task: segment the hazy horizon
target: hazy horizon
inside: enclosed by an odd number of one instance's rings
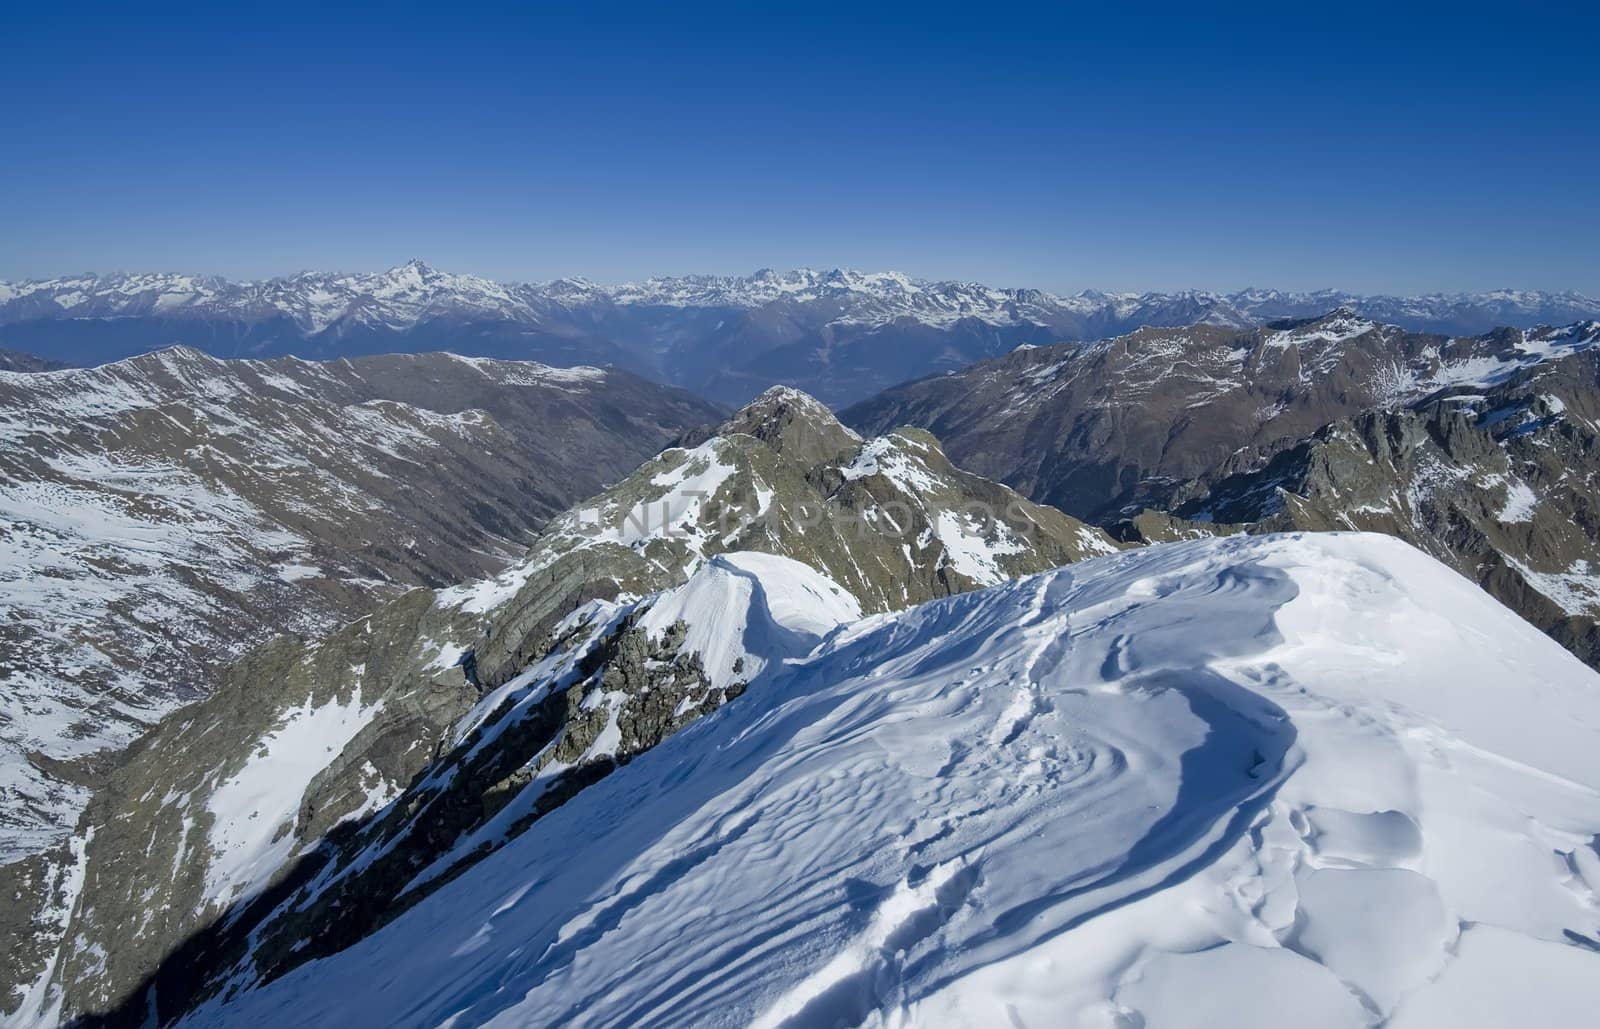
[[[304,275],[369,276],[397,270],[415,261],[438,273],[470,276],[506,285],[542,286],[561,280],[584,280],[600,288],[611,288],[649,281],[694,278],[747,279],[767,270],[780,275],[808,272],[821,275],[836,271],[866,275],[896,273],[923,284],[968,283],[1003,289],[1037,289],[1063,298],[1085,293],[1125,295],[1201,293],[1227,295],[1258,291],[1308,295],[1323,293],[1369,296],[1473,295],[1500,292],[1532,292],[1576,294],[1590,299],[1600,297],[1600,291],[1551,289],[1537,284],[1504,284],[1481,289],[1444,289],[1408,292],[1354,290],[1336,284],[1293,289],[1268,283],[1251,283],[1213,288],[1179,285],[1159,287],[1117,287],[1092,284],[1053,288],[1030,284],[994,281],[971,277],[917,275],[900,268],[866,268],[837,265],[781,267],[769,264],[743,270],[717,271],[694,270],[606,280],[584,275],[567,274],[538,279],[521,279],[443,266],[425,258],[414,257],[366,268],[304,267],[258,276],[234,276],[196,268],[141,268],[81,269],[54,274],[0,277],[0,281],[15,284],[64,280],[82,276],[106,278],[122,275],[166,275],[217,278],[237,284],[281,281]]]

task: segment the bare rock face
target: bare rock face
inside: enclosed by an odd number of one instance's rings
[[[36,372],[60,370],[69,367],[66,363],[42,358],[30,353],[0,347],[0,371],[17,372]]]
[[[491,571],[522,551],[553,513],[627,471],[715,408],[621,372],[425,355],[371,358],[331,363],[227,361],[176,348],[97,368],[0,372],[0,592],[7,615],[0,625],[0,690],[7,698],[0,737],[0,979],[9,985],[34,979],[70,906],[75,860],[69,834],[94,788],[115,786],[116,750],[178,705],[207,695],[220,685],[219,669],[281,633],[318,636],[419,586],[435,586]]]
[[[1107,534],[953,467],[931,435],[912,429],[861,442],[809,396],[776,389],[692,446],[669,449],[611,488],[553,518],[523,558],[493,578],[443,590],[416,589],[319,641],[281,640],[232,665],[211,697],[170,715],[134,746],[84,814],[52,966],[24,1003],[59,1001],[64,1016],[128,1023],[175,1016],[200,999],[277,975],[361,939],[617,767],[737,696],[762,664],[803,653],[826,633],[830,617],[794,618],[792,608],[858,615],[892,610],[1118,549]],[[769,597],[741,569],[751,561],[790,562],[796,597]],[[743,640],[735,654],[714,641]]]

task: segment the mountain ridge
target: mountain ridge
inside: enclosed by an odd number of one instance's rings
[[[650,668],[664,711],[690,668],[668,656],[696,639],[704,660],[693,678],[746,658],[749,680],[711,711],[607,773],[567,792],[548,771],[574,769],[579,747],[513,777],[479,830],[456,835],[473,761],[520,767],[539,679],[559,667],[597,675],[582,656],[595,637],[546,658],[455,723],[453,755],[220,928],[138,976],[146,886],[176,875],[167,847],[195,835],[144,821],[157,812],[106,822],[91,844],[86,891],[63,973],[69,1015],[113,1024],[298,1025],[334,1020],[601,1025],[989,1024],[1004,1003],[1021,1019],[1173,1024],[1225,980],[1204,1020],[1246,1026],[1464,1024],[1437,1014],[1481,1002],[1482,980],[1511,966],[1485,1025],[1509,1009],[1558,1014],[1569,1022],[1595,1001],[1596,675],[1448,569],[1391,537],[1330,533],[1204,539],[1104,557],[865,619],[826,573],[772,553],[731,550],[704,562],[680,586],[642,601],[653,628],[608,652],[597,693],[548,695],[592,749],[619,746],[637,723],[596,713]],[[224,790],[296,755],[294,722],[221,767]],[[322,810],[332,779],[322,774],[300,806],[273,804],[308,838],[340,817]],[[400,905],[349,889],[375,863],[398,864]],[[318,693],[300,719],[340,718],[373,698]],[[237,834],[241,809],[180,799],[177,806]],[[118,884],[93,847],[116,846],[145,876]],[[170,788],[166,773],[132,767],[127,791]],[[327,767],[332,778],[351,776],[349,754]],[[156,924],[182,911],[155,905]]]
[[[894,388],[843,413],[844,419],[866,433],[886,424],[915,423],[941,436],[956,460],[1131,541],[1148,542],[1236,532],[1363,530],[1395,535],[1448,564],[1592,665],[1600,666],[1600,507],[1599,482],[1600,322],[1449,338],[1382,326],[1342,308],[1319,318],[1287,320],[1245,331],[1209,326],[1144,330],[1098,343],[1034,348]]]
[[[620,370],[561,368],[441,354],[361,358],[336,362],[222,360],[192,348],[172,347],[92,368],[0,373],[0,596],[7,606],[0,676],[13,705],[0,727],[0,786],[5,798],[0,863],[49,844],[65,832],[81,791],[67,765],[119,743],[177,703],[206,693],[213,664],[280,632],[323,632],[405,589],[487,573],[521,551],[547,519],[718,409]]]
[[[418,258],[405,263],[377,273],[302,271],[272,278],[240,280],[183,273],[93,273],[0,283],[0,324],[33,316],[102,317],[209,309],[256,315],[269,309],[294,318],[300,327],[317,333],[360,310],[350,305],[361,299],[394,302],[393,311],[416,318],[429,309],[414,294],[436,301],[448,298],[481,313],[502,312],[532,319],[541,313],[537,302],[569,302],[603,299],[624,305],[755,307],[781,300],[805,302],[827,298],[883,301],[892,306],[844,312],[840,321],[919,314],[990,319],[1021,316],[1029,305],[1078,313],[1113,313],[1124,318],[1141,308],[1185,303],[1217,310],[1217,317],[1283,318],[1345,306],[1360,314],[1379,308],[1423,318],[1438,318],[1449,308],[1494,306],[1505,311],[1528,312],[1560,303],[1600,314],[1600,301],[1573,290],[1501,289],[1411,294],[1366,294],[1331,288],[1295,291],[1249,287],[1240,290],[1108,291],[1091,288],[1063,295],[1031,287],[993,287],[975,280],[921,278],[894,271],[796,268],[784,272],[762,269],[748,275],[685,274],[605,284],[573,276],[539,281],[504,280],[439,271]]]

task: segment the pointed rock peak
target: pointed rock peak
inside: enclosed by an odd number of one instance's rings
[[[403,264],[391,269],[387,274],[391,277],[404,276],[414,276],[420,278],[427,278],[436,274],[435,270],[421,259],[413,257]]]
[[[840,423],[831,410],[808,394],[788,386],[775,386],[766,391],[731,417],[718,431],[724,435],[738,433],[753,436],[783,455],[808,466],[834,462],[854,454],[861,444],[860,437]]]

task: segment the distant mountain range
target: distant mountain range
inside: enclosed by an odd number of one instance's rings
[[[125,274],[0,283],[0,345],[72,364],[94,364],[180,343],[220,356],[329,358],[386,352],[448,350],[469,355],[536,360],[557,365],[616,365],[729,405],[741,404],[775,382],[798,386],[835,406],[857,401],[891,385],[1005,353],[1018,345],[1101,339],[1145,326],[1211,325],[1241,329],[1276,319],[1316,316],[1341,306],[1372,320],[1420,332],[1466,335],[1504,326],[1525,328],[1600,318],[1600,300],[1570,292],[1505,291],[1403,297],[1252,289],[1238,292],[1111,293],[1088,291],[1065,297],[1030,289],[1002,289],[969,282],[927,282],[893,272],[762,270],[748,276],[689,276],[607,286],[571,278],[536,284],[506,284],[411,263],[373,274],[305,273],[253,283],[190,275]]]

